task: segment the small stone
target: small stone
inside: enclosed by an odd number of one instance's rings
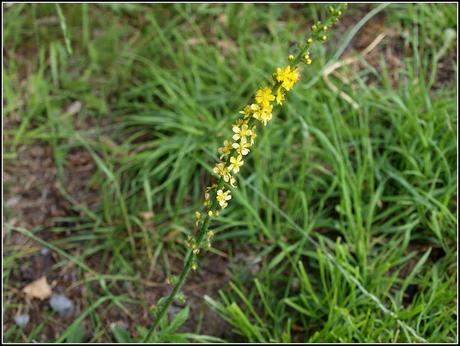
[[[30,320],[30,316],[27,314],[19,314],[21,315],[16,315],[14,318],[15,324],[22,328],[26,326]]]
[[[56,312],[62,317],[68,316],[73,313],[74,307],[74,303],[66,296],[62,294],[53,294],[51,298],[50,299],[50,305],[52,309]]]
[[[50,250],[46,247],[43,247],[40,251],[41,255],[46,256],[50,254]]]
[[[128,325],[125,321],[116,321],[111,323],[110,326],[112,330],[115,328],[123,329],[124,330],[128,330],[129,326]]]

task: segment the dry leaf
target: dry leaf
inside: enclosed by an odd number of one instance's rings
[[[44,276],[39,279],[24,287],[23,291],[26,295],[27,297],[32,298],[37,298],[43,300],[49,297],[52,293],[51,287],[48,284],[45,276]]]

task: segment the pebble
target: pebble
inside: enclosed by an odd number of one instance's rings
[[[74,303],[66,296],[62,294],[53,294],[51,298],[50,299],[50,305],[52,309],[56,312],[62,317],[68,316],[73,313],[74,307]]]
[[[27,314],[19,314],[21,315],[16,315],[14,318],[15,323],[20,327],[25,327],[28,323],[30,319],[30,316]]]
[[[50,254],[50,251],[47,247],[43,247],[40,251],[40,253],[44,256],[48,256],[46,255]]]

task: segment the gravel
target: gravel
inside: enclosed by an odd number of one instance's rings
[[[50,305],[53,310],[58,313],[61,317],[65,317],[71,315],[73,312],[74,308],[74,304],[72,300],[71,300],[66,296],[62,294],[53,294],[50,299]]]
[[[16,315],[14,318],[15,323],[20,327],[22,327],[22,328],[26,326],[30,320],[30,316],[27,314],[19,314],[21,315]]]

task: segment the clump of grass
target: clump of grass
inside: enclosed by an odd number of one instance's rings
[[[254,143],[260,124],[266,126],[272,118],[273,105],[283,105],[288,91],[292,90],[294,86],[300,79],[300,64],[311,65],[312,61],[310,53],[310,49],[314,42],[325,42],[328,38],[328,33],[331,27],[337,23],[347,5],[345,2],[336,6],[328,6],[329,17],[324,22],[318,21],[313,24],[309,35],[304,44],[299,45],[296,55],[290,54],[288,58],[289,64],[284,67],[278,67],[274,74],[272,83],[261,87],[256,91],[254,103],[249,104],[239,113],[243,115],[232,127],[233,135],[232,140],[225,140],[223,147],[219,148],[220,157],[222,161],[216,164],[213,171],[218,177],[218,181],[205,189],[204,213],[196,212],[196,225],[199,229],[196,237],[189,235],[187,242],[189,250],[185,258],[184,268],[178,278],[171,278],[172,282],[175,286],[168,297],[160,299],[156,307],[155,319],[144,340],[148,341],[179,292],[191,270],[196,270],[198,266],[198,256],[202,250],[209,250],[214,233],[208,230],[211,218],[219,214],[218,208],[225,209],[228,205],[228,201],[232,199],[230,190],[225,190],[227,183],[232,188],[237,188],[235,175],[240,171],[240,167],[244,165],[244,159],[249,153]]]

